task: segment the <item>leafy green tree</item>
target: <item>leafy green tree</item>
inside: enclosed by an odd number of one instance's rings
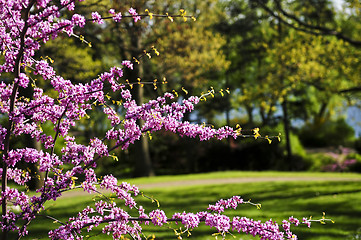
[[[64,72],[64,78],[69,79],[76,82],[85,82],[92,78],[96,77],[101,71],[104,67],[100,60],[93,56],[95,51],[87,45],[83,43],[79,40],[75,38],[59,38],[52,41],[43,49],[41,53],[43,57],[50,56],[56,56],[56,61],[50,60],[53,62],[52,65],[58,72]]]
[[[194,91],[198,92],[208,90],[203,85],[212,80],[218,80],[221,75],[227,70],[229,63],[225,58],[222,48],[226,43],[225,38],[220,34],[215,32],[214,25],[218,23],[223,14],[220,10],[218,1],[214,0],[209,0],[205,1],[183,1],[182,8],[192,10],[191,14],[195,16],[196,22],[187,21],[182,24],[177,25],[168,23],[164,29],[160,28],[157,30],[158,36],[156,40],[156,45],[161,47],[159,49],[162,54],[155,59],[160,73],[170,77],[171,81],[176,82],[173,86],[179,89],[183,87],[189,92]],[[176,11],[176,9],[169,9],[172,11]]]
[[[294,8],[289,8],[293,4],[299,5],[299,1],[290,1],[274,0],[272,1],[256,0],[257,5],[259,6],[284,25],[299,31],[305,32],[317,36],[332,36],[349,43],[356,47],[361,47],[361,42],[360,37],[343,31],[342,27],[346,27],[342,25],[337,26],[331,25],[329,21],[321,23],[318,12],[327,13],[328,17],[330,12],[329,10],[320,10],[320,7],[332,8],[331,4],[334,1],[308,0],[303,2],[309,2],[308,6],[316,10],[310,11],[308,9],[306,15],[309,17],[313,15],[309,12],[314,12],[317,20],[316,23],[308,18],[304,18],[305,14],[297,11],[293,12]],[[360,15],[360,3],[356,0],[348,0],[344,6],[347,10],[345,11],[347,15]],[[349,20],[351,20],[355,17],[345,17]],[[301,7],[301,11],[305,9]],[[266,3],[271,2],[271,5]]]
[[[318,34],[311,34],[298,28],[297,22],[294,18],[301,19],[310,26],[321,26],[325,28],[337,28],[339,21],[331,1],[308,1],[238,1],[228,1],[226,9],[231,13],[225,22],[227,27],[222,30],[228,35],[229,49],[227,53],[231,63],[228,73],[230,77],[230,85],[239,87],[238,96],[233,98],[234,106],[240,106],[247,111],[248,121],[252,124],[255,112],[257,108],[263,126],[278,121],[277,115],[283,113],[282,118],[285,126],[286,142],[289,143],[288,133],[290,128],[289,122],[293,119],[299,119],[316,124],[320,124],[330,118],[336,107],[344,102],[339,98],[345,96],[339,94],[357,90],[359,85],[360,64],[357,64],[359,57],[359,52],[351,42],[331,34],[322,34],[320,29]],[[296,25],[291,26],[283,17],[292,18]],[[293,12],[293,18],[287,15],[288,12]]]
[[[105,23],[103,27],[92,24],[83,33],[85,40],[92,43],[94,52],[93,56],[107,66],[121,65],[124,59],[134,60],[134,71],[124,72],[129,83],[133,83],[133,93],[136,97],[136,101],[140,104],[148,97],[153,97],[157,91],[160,92],[175,88],[179,94],[193,93],[197,94],[206,89],[205,83],[210,76],[216,79],[228,65],[221,50],[221,46],[225,43],[221,36],[216,34],[212,31],[211,26],[217,19],[218,14],[217,1],[213,0],[199,2],[194,0],[184,1],[149,1],[145,0],[129,1],[97,1],[93,0],[81,5],[80,11],[84,14],[90,16],[93,11],[97,11],[103,16],[109,15],[106,9],[112,8],[117,11],[126,12],[131,7],[135,8],[138,13],[148,14],[150,18],[136,23],[131,19],[124,19],[120,22]],[[148,137],[142,137],[141,141],[135,144],[130,152],[135,162],[134,175],[139,176],[149,176],[154,174],[149,151]],[[174,19],[178,24],[172,24],[173,18],[152,18],[152,14],[165,14],[169,12],[174,13],[179,12],[180,15],[193,15],[198,19],[194,22],[189,18]],[[162,88],[163,77],[166,77],[168,84]],[[156,91],[154,90],[153,81],[158,78]],[[209,16],[213,16],[211,22]],[[101,31],[102,35],[96,34]],[[158,45],[163,47],[158,49]],[[152,57],[149,61],[148,56]],[[158,27],[153,29],[154,25]]]
[[[319,33],[315,34],[295,28],[296,34],[302,36],[304,43],[295,49],[300,49],[304,52],[300,54],[309,62],[305,62],[297,74],[301,75],[305,79],[300,82],[305,84],[314,87],[320,100],[321,104],[314,119],[316,123],[322,120],[327,108],[328,102],[341,93],[347,97],[345,93],[355,92],[358,91],[359,82],[360,66],[358,60],[360,52],[354,41],[349,41],[349,38],[357,39],[359,36],[346,31],[341,35],[324,34],[320,29],[328,28],[337,30],[339,28],[343,29],[342,25],[347,25],[343,21],[348,18],[348,25],[357,27],[358,23],[352,20],[355,14],[347,11],[345,13],[335,12],[332,1],[305,1],[299,2],[295,1],[290,3],[284,4],[280,1],[274,1],[273,7],[280,13],[276,17],[274,12],[270,12],[272,5],[260,5],[285,27],[290,26],[282,21],[282,17],[287,17],[292,19],[297,23],[301,17],[302,22],[319,29]],[[304,45],[308,43],[311,45],[309,49]],[[287,13],[292,11],[292,15]],[[351,37],[345,37],[346,34]]]

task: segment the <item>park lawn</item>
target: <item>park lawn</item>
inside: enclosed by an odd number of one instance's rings
[[[175,212],[186,210],[193,212],[205,210],[209,203],[213,203],[220,198],[228,198],[234,195],[241,195],[243,199],[262,204],[260,211],[256,207],[249,205],[241,205],[236,211],[227,211],[231,216],[236,215],[243,216],[264,221],[270,219],[280,222],[285,218],[292,216],[299,218],[312,216],[316,219],[322,217],[322,213],[326,212],[326,217],[331,218],[336,222],[323,225],[318,223],[313,223],[310,229],[304,226],[293,229],[300,239],[359,239],[361,235],[361,181],[323,181],[289,181],[224,184],[168,187],[145,189],[144,194],[156,198],[160,203],[162,209],[166,211],[169,218]],[[152,181],[179,181],[187,179],[208,179],[216,176],[220,178],[232,175],[236,177],[245,176],[249,177],[290,176],[295,175],[309,177],[325,176],[335,178],[343,177],[361,179],[359,175],[353,174],[292,173],[268,172],[261,173],[241,172],[224,172],[196,175],[176,176],[135,179],[129,181],[133,183],[142,184]],[[46,209],[46,213],[62,221],[66,221],[69,216],[73,216],[87,205],[93,206],[92,196],[78,196],[75,198],[65,197],[56,202],[49,202]],[[58,225],[47,219],[40,219],[34,221],[29,229],[30,236],[23,239],[46,239],[46,231]],[[157,239],[176,239],[174,232],[166,227],[160,228],[145,227],[145,235],[149,236],[154,233]],[[193,231],[190,239],[215,239],[210,235],[216,231],[204,226]],[[149,210],[156,208],[156,204],[140,196],[136,199]],[[259,239],[239,233],[235,234],[236,239]],[[92,232],[89,239],[111,239],[111,236],[98,235],[94,237]],[[230,234],[227,239],[233,239]]]
[[[250,178],[279,177],[305,177],[334,178],[351,178],[361,180],[361,174],[355,173],[344,173],[322,172],[290,172],[268,171],[222,171],[218,172],[202,173],[197,174],[175,175],[168,175],[153,177],[146,177],[127,179],[123,180],[137,185],[142,184],[157,183],[162,182],[185,181],[189,180],[212,179],[216,179],[239,178]]]

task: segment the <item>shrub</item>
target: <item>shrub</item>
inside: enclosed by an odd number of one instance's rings
[[[333,121],[329,120],[321,124],[313,125],[315,124],[307,124],[300,130],[299,135],[300,139],[302,143],[305,147],[317,147],[338,146],[340,145],[345,146],[349,146],[354,139],[354,132],[353,128],[349,126],[343,118]]]
[[[309,170],[314,171],[340,172],[347,172],[349,171],[356,172],[360,171],[361,156],[359,154],[352,152],[352,149],[340,147],[332,151],[321,153],[311,154],[308,159],[307,159],[310,165]]]

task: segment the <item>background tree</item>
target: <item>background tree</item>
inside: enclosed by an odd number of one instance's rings
[[[224,9],[229,13],[219,25],[218,29],[228,37],[226,52],[231,65],[227,73],[229,83],[235,94],[231,99],[234,109],[245,112],[247,117],[242,123],[248,123],[252,128],[256,124],[263,126],[278,124],[282,118],[284,125],[291,124],[281,132],[288,134],[292,127],[292,122],[299,119],[308,126],[313,125],[315,130],[335,116],[335,111],[351,99],[344,94],[342,89],[351,89],[356,90],[359,85],[359,80],[355,77],[351,77],[350,74],[359,74],[359,64],[357,67],[357,50],[346,41],[332,35],[312,34],[287,25],[282,17],[287,17],[283,12],[290,12],[310,25],[331,28],[336,28],[340,25],[343,13],[336,12],[332,1],[224,1]],[[288,144],[289,152],[292,144]],[[349,19],[346,13],[343,17]],[[290,138],[285,136],[285,140]]]
[[[94,10],[107,14],[108,7],[121,11],[127,9],[131,5],[139,12],[149,13],[153,12],[165,14],[169,12],[177,12],[182,15],[181,8],[198,18],[198,21],[179,19],[177,24],[173,24],[169,18],[160,19],[152,18],[136,24],[126,19],[119,23],[107,23],[107,28],[91,25],[86,29],[84,35],[86,40],[98,46],[95,50],[95,58],[100,59],[109,66],[113,64],[120,64],[121,59],[131,59],[135,56],[142,56],[146,50],[155,54],[151,47],[155,46],[162,54],[147,61],[148,57],[144,56],[139,64],[134,64],[134,70],[126,72],[126,78],[132,83],[138,83],[138,77],[142,82],[153,83],[156,78],[160,84],[165,76],[167,80],[167,89],[172,88],[177,90],[180,95],[186,93],[182,91],[180,85],[190,94],[196,94],[206,90],[203,84],[207,76],[212,76],[215,80],[214,73],[218,74],[226,68],[227,64],[220,49],[223,43],[220,36],[214,34],[210,28],[211,24],[216,21],[216,14],[219,10],[216,5],[216,1],[205,1],[201,3],[194,1],[185,1],[179,2],[170,0],[165,2],[143,1],[131,1],[127,2],[121,1],[90,1],[80,8],[82,12],[89,14]],[[134,176],[148,176],[154,174],[149,153],[148,139],[142,137],[142,141],[130,149],[130,157],[137,163],[134,167]],[[147,85],[134,84],[133,92],[137,92],[138,103],[165,91],[165,89],[159,88],[155,91],[153,84]],[[215,16],[211,22],[208,16],[206,21],[200,15],[206,9],[211,12],[209,16]],[[104,32],[101,36],[96,33],[100,31]],[[157,29],[153,26],[163,26]],[[190,118],[187,113],[185,118]],[[165,45],[159,49],[156,47]]]
[[[258,5],[268,12],[271,15],[287,26],[296,29],[296,30],[306,32],[314,35],[329,36],[333,36],[340,40],[346,41],[347,42],[354,46],[360,46],[361,42],[358,38],[354,39],[352,37],[348,36],[341,31],[326,25],[319,25],[316,21],[316,24],[308,22],[303,20],[299,17],[298,13],[287,12],[288,9],[285,8],[282,0],[273,0],[273,7],[267,5],[267,1],[257,0]],[[355,3],[358,1],[353,0],[345,2],[349,3],[343,6],[351,8],[351,11],[355,13],[359,13],[359,3]],[[330,6],[331,1],[307,1],[310,3],[309,6],[313,6],[311,2],[315,3],[319,7],[323,7]],[[314,11],[313,17],[314,15],[319,19],[319,14]],[[290,6],[292,3],[296,3],[296,1],[292,2],[287,2]],[[327,15],[329,16],[330,10]],[[322,11],[324,13],[328,11],[326,11]],[[310,16],[313,14],[307,14]]]

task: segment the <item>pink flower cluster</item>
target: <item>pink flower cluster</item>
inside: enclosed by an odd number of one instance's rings
[[[122,14],[121,12],[117,13],[116,13],[114,9],[110,9],[109,12],[112,16],[113,14],[113,18],[114,22],[120,22],[122,18]]]
[[[82,230],[90,231],[101,224],[103,233],[112,235],[114,239],[120,239],[128,233],[134,238],[140,239],[142,235],[142,225],[150,222],[159,227],[171,221],[181,222],[187,229],[197,228],[201,221],[225,235],[231,229],[271,239],[280,239],[293,237],[288,223],[299,224],[295,219],[283,222],[284,233],[280,232],[277,224],[270,221],[265,223],[237,217],[230,221],[229,217],[222,214],[226,208],[235,208],[244,201],[236,196],[209,206],[208,212],[174,214],[169,220],[163,210],[157,209],[146,214],[144,208],[137,205],[134,197],[139,194],[138,188],[127,183],[118,184],[117,179],[111,175],[98,177],[95,170],[99,161],[110,156],[112,150],[119,148],[126,149],[146,133],[164,130],[203,141],[213,138],[222,139],[229,137],[237,138],[237,133],[230,127],[223,127],[218,129],[183,121],[184,114],[192,111],[201,99],[193,96],[178,102],[173,94],[169,93],[141,105],[136,103],[123,80],[123,66],[133,70],[133,63],[127,60],[103,73],[97,78],[84,83],[76,83],[59,76],[47,60],[37,58],[40,47],[63,32],[70,36],[74,35],[74,28],[83,28],[90,20],[100,25],[105,20],[98,12],[93,12],[89,18],[75,12],[78,0],[62,0],[56,3],[49,0],[0,0],[0,49],[4,55],[0,64],[0,74],[7,73],[13,74],[12,82],[0,80],[0,114],[6,117],[9,126],[0,126],[0,143],[2,167],[0,171],[2,183],[6,179],[23,186],[31,179],[31,174],[22,168],[23,163],[36,164],[45,176],[44,185],[36,191],[40,194],[32,196],[15,188],[5,186],[1,192],[1,205],[7,212],[2,212],[0,226],[3,233],[11,231],[18,232],[19,238],[29,234],[27,227],[42,211],[46,202],[59,199],[63,192],[78,188],[88,192],[99,192],[102,188],[111,191],[119,201],[115,202],[102,200],[96,202],[94,208],[88,207],[59,227],[49,232],[49,239],[83,239]],[[70,128],[74,126],[92,110],[97,111],[94,105],[102,106],[112,125],[103,138],[92,138],[87,145],[77,143],[77,137],[70,135]],[[32,148],[11,148],[9,139],[23,135],[28,135],[40,142],[45,150],[39,150]],[[119,92],[122,99],[123,116],[107,102],[106,93],[108,84],[114,92]],[[51,97],[43,89],[31,86],[29,70],[34,75],[45,80],[53,90]],[[59,138],[64,138],[65,144],[59,156],[53,152]],[[112,8],[109,12],[115,22],[121,21],[123,15]],[[18,87],[32,89],[32,97],[22,96]],[[131,7],[129,12],[136,23],[141,16]],[[125,209],[138,209],[138,216],[132,217]],[[44,124],[52,126],[53,132],[43,131]],[[10,205],[19,208],[19,211],[11,211]],[[141,118],[143,125],[137,124]],[[307,219],[302,222],[308,225]],[[69,14],[65,15],[66,8]]]
[[[134,22],[136,22],[140,20],[141,20],[141,18],[138,14],[134,8],[130,8],[129,11],[129,13],[133,16]]]
[[[239,206],[237,205],[240,204],[244,203],[243,199],[239,196],[233,196],[233,197],[227,200],[222,200],[224,199],[219,200],[215,205],[209,205],[208,210],[219,213],[219,214],[225,211],[225,209],[231,208],[235,209]]]

